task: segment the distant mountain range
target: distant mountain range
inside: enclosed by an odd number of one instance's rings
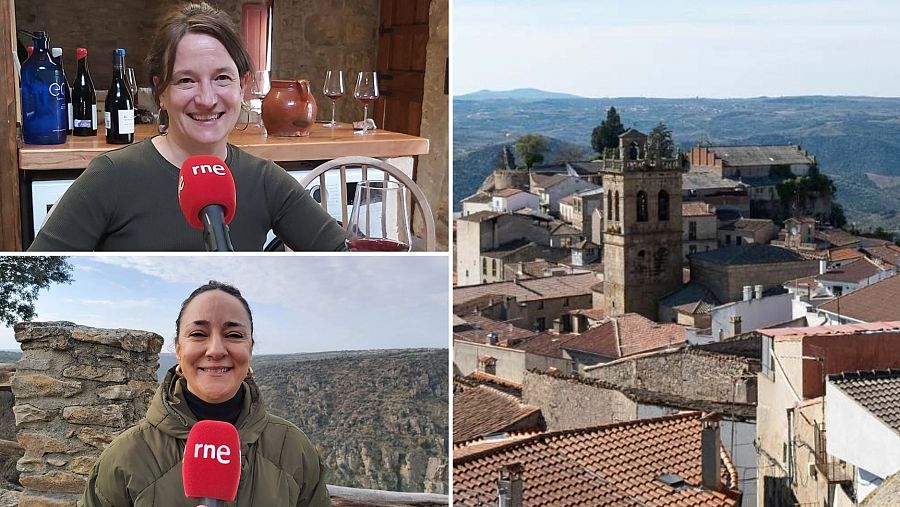
[[[668,125],[678,146],[685,151],[700,143],[722,145],[799,144],[817,158],[821,170],[833,178],[838,187],[837,199],[844,207],[849,220],[862,228],[882,227],[900,232],[900,189],[891,183],[900,176],[900,98],[846,97],[817,96],[737,99],[581,98],[542,98],[540,90],[527,90],[534,98],[502,96],[513,92],[498,92],[493,98],[488,91],[454,98],[453,131],[454,209],[459,211],[461,199],[473,193],[498,162],[503,145],[512,143],[525,133],[538,133],[552,139],[560,151],[571,152],[572,144],[591,154],[590,140],[591,130],[604,120],[608,107],[615,106],[625,125],[648,133],[660,120]],[[544,159],[551,161],[558,155],[552,150]]]
[[[576,99],[583,98],[578,96],[564,93],[550,92],[532,88],[524,88],[502,91],[482,90],[467,94],[455,96],[453,100],[504,100],[508,99],[517,100],[538,100],[569,99]]]

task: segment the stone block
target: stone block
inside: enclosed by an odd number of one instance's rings
[[[23,493],[19,502],[19,507],[76,507],[76,501],[75,497],[69,499],[65,499],[55,496],[41,496],[27,493]]]
[[[38,458],[47,453],[69,453],[72,449],[71,444],[42,433],[26,432],[23,431],[18,433],[17,438],[19,443],[25,451],[25,458]]]
[[[70,461],[67,467],[67,471],[74,473],[87,476],[99,458],[99,455],[94,455],[92,456],[80,456]]]
[[[122,427],[126,425],[126,407],[123,405],[95,405],[93,406],[73,406],[63,408],[63,419],[68,422],[75,424],[92,425],[97,425],[111,427]]]
[[[27,370],[38,371],[46,371],[51,369],[52,362],[50,358],[37,355],[34,351],[26,351],[22,358],[17,363],[18,370],[23,372]]]
[[[122,382],[126,378],[124,369],[115,367],[102,367],[87,365],[77,365],[68,367],[63,370],[63,376],[69,378],[74,378],[99,381],[104,382]]]
[[[56,379],[46,375],[17,373],[13,378],[12,385],[13,392],[17,399],[24,399],[36,397],[61,397],[68,398],[74,396],[82,391],[82,383],[76,381],[68,382]]]
[[[123,385],[116,385],[98,389],[97,393],[99,398],[107,400],[128,400],[133,399],[135,394],[133,390]]]
[[[49,464],[56,467],[60,467],[66,465],[70,461],[67,459],[56,457],[53,458],[48,458],[44,461]]]
[[[16,467],[19,472],[34,473],[38,473],[45,470],[46,466],[41,458],[24,457],[17,460]]]
[[[16,507],[20,505],[20,501],[21,493],[17,491],[6,490],[0,489],[0,507]]]
[[[115,438],[116,434],[109,433],[91,428],[92,427],[83,427],[78,433],[77,438],[85,444],[103,450]]]
[[[51,471],[44,474],[37,475],[25,474],[20,475],[20,483],[26,488],[40,492],[57,493],[71,493],[76,494],[83,493],[88,482],[85,477],[73,473],[58,471]]]
[[[15,424],[18,426],[24,423],[31,422],[40,422],[49,421],[51,418],[51,414],[49,411],[41,409],[30,404],[22,404],[13,407],[13,412],[15,416]]]

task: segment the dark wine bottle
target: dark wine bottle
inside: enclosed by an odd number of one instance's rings
[[[87,48],[76,48],[77,66],[77,75],[72,91],[73,125],[73,135],[78,136],[97,136],[97,110],[95,89],[87,65]]]
[[[117,48],[114,53],[114,62],[113,79],[106,96],[104,117],[106,126],[106,139],[108,144],[128,144],[134,141],[135,122],[134,113],[134,100],[126,83],[124,74],[125,64],[125,48]]]
[[[63,49],[58,47],[53,47],[51,50],[51,55],[60,70],[64,84],[62,88],[65,95],[67,111],[67,134],[72,136],[73,130],[73,115],[71,90],[65,74],[63,60]]]

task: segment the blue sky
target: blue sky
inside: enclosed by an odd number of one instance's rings
[[[885,0],[836,1],[756,0],[643,0],[636,2],[605,0],[454,0],[452,28],[453,95],[459,95],[483,89],[498,90],[534,88],[589,97],[739,97],[817,95],[843,95],[900,96],[900,2]]]
[[[449,315],[448,262],[446,256],[252,256],[205,256],[75,256],[68,258],[74,267],[74,282],[69,285],[55,285],[41,292],[36,308],[38,321],[65,320],[96,327],[125,328],[154,331],[166,339],[162,352],[169,352],[175,330],[174,321],[184,298],[195,288],[211,279],[231,283],[239,288],[248,300],[253,311],[256,345],[253,353],[260,354],[394,348],[449,347]],[[0,350],[15,350],[19,348],[11,328],[0,328]]]

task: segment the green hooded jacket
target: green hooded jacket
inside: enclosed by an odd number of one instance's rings
[[[191,427],[197,421],[185,402],[183,382],[170,370],[155,395],[145,418],[116,438],[103,452],[92,470],[84,496],[77,505],[87,507],[147,507],[154,506],[177,507],[196,507],[200,502],[184,497],[181,472],[184,447]],[[256,385],[251,379],[244,382],[244,407],[235,425],[240,435],[242,467],[236,501],[225,506],[253,506],[266,507],[291,506],[329,507],[331,503],[326,487],[324,468],[313,445],[299,429],[288,421],[267,413]]]

